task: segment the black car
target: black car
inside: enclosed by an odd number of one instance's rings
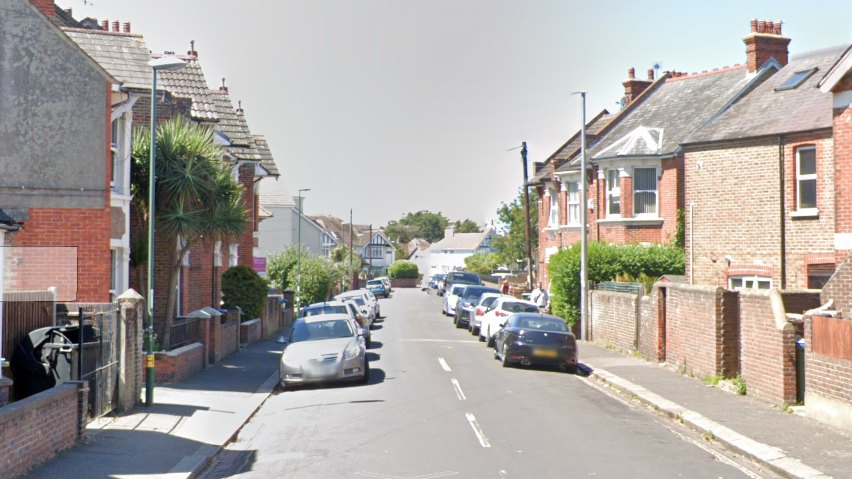
[[[568,373],[572,374],[576,373],[578,364],[578,355],[576,339],[562,318],[541,314],[518,313],[510,316],[501,330],[497,332],[494,343],[494,357],[501,360],[504,367],[510,367],[515,364],[527,365],[538,364],[555,366]]]
[[[470,285],[465,287],[460,296],[455,309],[454,324],[460,329],[468,326],[470,318],[483,294],[488,293],[501,293],[497,289],[481,286]]]
[[[444,294],[450,289],[452,285],[458,284],[469,285],[482,285],[481,277],[478,274],[461,272],[454,272],[447,273],[443,283],[444,286],[442,290],[438,290],[440,295]]]

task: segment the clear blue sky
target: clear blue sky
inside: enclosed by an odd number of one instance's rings
[[[412,210],[441,211],[452,220],[470,218],[480,223],[492,220],[501,202],[513,199],[521,182],[520,154],[505,151],[527,140],[532,161],[543,161],[580,127],[580,104],[571,91],[587,90],[589,118],[604,108],[616,112],[629,66],[635,67],[641,79],[656,61],[666,70],[696,72],[745,62],[744,36],[749,33],[749,19],[783,20],[791,54],[852,42],[849,1],[728,1],[702,2],[439,0],[312,1],[294,0],[56,0],[61,7],[73,9],[75,17],[129,21],[154,52],[169,50],[185,53],[193,39],[210,86],[216,88],[225,76],[234,101],[241,100],[253,133],[266,135],[289,191],[310,187],[305,206],[308,214],[329,213],[345,219],[353,207],[356,222],[382,225]]]

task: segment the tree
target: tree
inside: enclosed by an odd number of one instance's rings
[[[388,274],[389,278],[410,279],[416,279],[419,275],[419,269],[417,265],[406,260],[400,260],[394,262],[388,269]]]
[[[416,227],[402,223],[397,221],[391,220],[384,229],[384,233],[393,241],[397,241],[400,243],[407,243],[414,239],[418,233],[418,231]]]
[[[348,272],[348,261],[336,263],[332,260],[323,256],[302,249],[300,261],[301,277],[300,285],[301,295],[299,302],[302,306],[327,300],[335,283],[341,280]],[[267,275],[272,286],[279,289],[295,291],[299,282],[297,272],[297,245],[292,245],[280,253],[270,255],[267,264]]]
[[[229,309],[239,308],[244,314],[243,320],[250,320],[261,317],[264,311],[268,288],[266,281],[253,270],[246,266],[234,266],[226,270],[222,277],[221,286],[225,307]]]
[[[479,233],[483,231],[480,228],[474,221],[469,219],[465,219],[464,221],[456,220],[452,225],[455,233]]]
[[[488,253],[484,254],[474,254],[464,259],[466,271],[482,275],[488,275],[498,267],[500,263],[500,255],[493,253]]]
[[[499,222],[503,224],[505,229],[503,236],[498,236],[494,241],[494,246],[503,261],[512,268],[520,262],[525,263],[527,255],[526,251],[525,232],[524,195],[521,187],[518,197],[510,204],[503,203],[497,211]],[[538,246],[538,197],[534,190],[529,192],[530,214],[530,221],[531,225],[530,232],[531,249],[534,251]]]
[[[415,237],[420,237],[431,243],[443,239],[445,231],[451,222],[439,212],[434,213],[424,210],[414,213],[408,213],[400,219],[399,223],[403,225],[412,227],[412,237],[408,238],[408,242]]]
[[[166,298],[166,310],[161,337],[164,348],[170,344],[170,334],[176,311],[176,293],[180,269],[187,254],[197,242],[237,237],[247,227],[249,219],[241,198],[242,186],[231,177],[231,166],[221,160],[222,150],[214,143],[215,133],[212,128],[201,126],[181,117],[176,117],[158,126],[156,152],[156,221],[158,234],[169,238],[164,246],[168,268],[168,286],[164,294]],[[150,131],[141,127],[134,132],[132,151],[133,168],[131,177],[133,201],[139,212],[147,218],[150,210],[148,203],[150,156]]]

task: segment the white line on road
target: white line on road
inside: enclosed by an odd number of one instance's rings
[[[473,428],[474,432],[482,447],[486,448],[490,448],[491,446],[488,440],[483,433],[481,428],[477,422],[473,414],[469,413],[466,413],[466,417],[472,428]]]
[[[445,343],[443,342],[450,343],[466,343],[479,344],[480,342],[476,340],[455,340],[433,339],[402,339],[398,341],[407,342],[440,342]]]
[[[445,371],[450,372],[451,372],[451,369],[443,358],[438,358],[438,360],[441,366]]]
[[[457,379],[452,379],[451,382],[459,400],[466,400],[466,397],[463,392]]]

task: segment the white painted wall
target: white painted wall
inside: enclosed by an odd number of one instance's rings
[[[254,257],[266,258],[271,253],[278,253],[296,241],[293,235],[293,223],[295,216],[290,206],[279,207],[265,206],[263,207],[274,216],[263,220],[258,224],[258,246],[254,248]]]

